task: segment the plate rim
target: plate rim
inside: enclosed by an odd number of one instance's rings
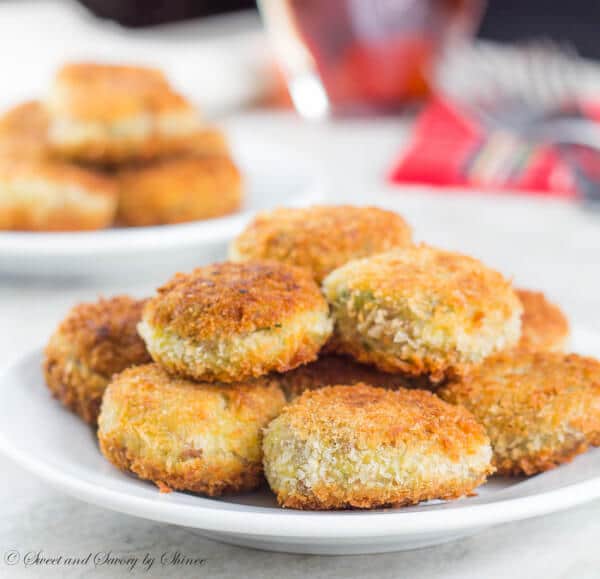
[[[103,487],[100,483],[84,480],[66,472],[43,458],[19,449],[0,425],[0,452],[28,471],[59,490],[86,502],[111,510],[147,519],[199,529],[209,532],[287,539],[357,539],[411,536],[435,533],[449,533],[468,529],[481,528],[557,512],[600,498],[600,474],[559,488],[515,498],[501,498],[490,503],[450,506],[443,509],[407,512],[400,509],[386,509],[373,512],[353,511],[311,512],[266,507],[260,512],[261,507],[251,507],[258,510],[248,511],[248,506],[228,503],[229,508],[215,507],[219,500],[198,496],[193,498],[198,504],[168,503],[169,494],[157,494],[152,497],[136,496],[132,493]],[[0,392],[7,375],[34,359],[40,360],[44,351],[38,346],[17,356],[0,370]],[[600,332],[576,326],[572,331],[572,336],[579,335],[600,340]]]

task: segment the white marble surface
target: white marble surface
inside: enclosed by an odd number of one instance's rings
[[[600,577],[600,503],[594,503],[559,514],[489,529],[474,537],[438,547],[403,553],[349,557],[324,557],[263,553],[215,543],[182,529],[125,516],[85,504],[58,493],[8,461],[2,467],[0,487],[0,577],[120,577],[124,576],[175,577],[327,577],[480,578],[583,579]],[[405,136],[406,122],[402,120],[359,121],[335,123],[328,126],[304,125],[286,115],[263,117],[254,115],[226,121],[232,125],[260,123],[262,135],[295,147],[314,157],[328,177],[330,198],[380,202],[400,207],[414,224],[418,238],[473,253],[513,276],[518,284],[543,288],[566,309],[573,322],[600,330],[600,217],[582,213],[579,209],[552,202],[542,208],[535,203],[521,205],[499,200],[492,206],[475,198],[470,203],[442,195],[435,197],[425,194],[374,196],[370,193],[380,188],[385,170]],[[125,270],[110,280],[59,280],[55,282],[0,278],[0,364],[45,340],[55,324],[74,302],[121,291],[144,295],[165,278],[166,272],[149,272],[145,279],[130,277]],[[12,549],[22,554],[41,551],[47,556],[84,557],[89,553],[108,553],[140,559],[132,572],[117,566],[88,564],[72,568],[45,566],[8,565],[5,558]],[[159,562],[161,554],[178,552],[207,560],[201,567],[162,567]],[[146,552],[158,562],[147,572],[141,562]],[[7,31],[6,14],[0,8],[0,25]],[[21,67],[11,64],[14,83]],[[198,264],[209,256],[198,255]],[[36,86],[31,78],[24,86]],[[9,4],[15,15],[15,2]]]

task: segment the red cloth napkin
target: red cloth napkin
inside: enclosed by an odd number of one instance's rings
[[[577,177],[570,164],[558,150],[550,146],[525,142],[512,133],[500,131],[489,133],[455,103],[437,96],[425,108],[418,117],[408,146],[393,165],[389,178],[392,183],[426,184],[442,187],[464,187],[487,191],[526,192],[532,194],[571,198],[578,195]],[[593,111],[587,111],[590,117],[600,118],[600,107]]]

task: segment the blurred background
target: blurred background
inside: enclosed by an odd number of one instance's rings
[[[3,45],[13,47],[0,57],[5,77],[20,80],[4,84],[0,102],[12,102],[25,94],[39,93],[56,66],[68,58],[127,59],[168,66],[170,76],[185,76],[189,85],[195,77],[203,84],[197,95],[210,110],[221,111],[244,104],[287,105],[281,74],[298,77],[310,60],[336,108],[373,103],[387,109],[422,98],[431,79],[433,63],[448,42],[472,36],[505,44],[550,38],[587,58],[600,58],[600,41],[597,30],[600,5],[582,0],[567,2],[495,0],[333,0],[326,2],[303,0],[258,0],[270,33],[270,49],[266,46],[255,0],[79,0],[4,0],[1,6],[0,23]]]
[[[258,135],[275,144],[282,143],[318,162],[317,172],[327,180],[328,191],[367,191],[383,185],[424,186],[428,192],[461,188],[472,192],[515,193],[582,201],[597,206],[600,199],[600,63],[600,38],[597,33],[600,5],[580,0],[565,2],[501,0],[189,0],[5,0],[0,3],[0,64],[4,80],[0,97],[0,109],[45,94],[57,69],[67,61],[101,61],[161,67],[179,90],[199,107],[207,121],[219,123],[234,140],[240,130],[245,150],[254,148],[248,135]]]

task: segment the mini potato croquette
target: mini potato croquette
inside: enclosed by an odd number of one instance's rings
[[[57,231],[95,230],[109,226],[113,221],[117,207],[117,189],[112,179],[78,167],[59,162],[34,158],[14,158],[10,155],[4,157],[0,155],[0,230]]]
[[[178,158],[171,158],[138,167],[134,167],[120,171],[118,175],[119,197],[118,219],[120,223],[132,226],[143,226],[178,223],[217,217],[235,212],[240,209],[242,198],[242,183],[240,173],[232,161],[226,157],[183,156]]]
[[[138,328],[154,360],[173,373],[199,380],[233,382],[260,376],[272,371],[283,372],[316,359],[319,351],[331,334],[332,326],[327,305],[315,282],[305,270],[280,263],[263,261],[239,264],[223,263],[200,268],[189,274],[179,274],[158,290],[158,295],[149,301],[144,310],[143,318]]]
[[[148,68],[87,63],[75,63],[64,66],[57,74],[53,86],[45,103],[49,113],[49,144],[57,154],[77,161],[108,165],[134,160],[147,159],[177,151],[188,138],[201,128],[201,121],[197,112],[186,100],[172,89],[164,75],[160,71]]]
[[[0,156],[8,155],[15,158],[35,158],[44,157],[48,153],[46,136],[48,123],[47,113],[39,101],[29,101],[16,106],[4,113],[0,118]]]
[[[339,384],[351,385],[359,383],[365,383],[372,386],[387,388],[410,387],[416,386],[416,378],[405,376],[401,374],[393,374],[380,371],[375,367],[359,363],[348,357],[333,355],[321,355],[316,361],[299,367],[288,372],[273,375],[277,380],[288,400],[293,400],[306,391]],[[422,385],[422,380],[418,385]]]
[[[373,207],[335,206],[315,206],[307,208],[282,208],[260,214],[250,224],[232,243],[230,249],[230,260],[243,261],[255,259],[272,259],[309,269],[318,283],[334,269],[353,259],[367,256],[411,243],[411,229],[399,214]]]
[[[86,303],[75,306],[59,326],[50,339],[45,351],[44,369],[47,385],[56,398],[91,425],[96,423],[103,393],[113,375],[131,366],[150,362],[150,357],[141,338],[137,335],[136,326],[140,319],[144,302],[125,296],[117,296],[110,299],[101,299],[95,303]]]
[[[517,288],[516,292],[523,306],[521,338],[519,344],[520,348],[535,351],[562,351],[569,336],[569,324],[566,317],[559,307],[548,301],[543,293]]]
[[[485,427],[490,438],[494,452],[494,463],[500,474],[522,474],[530,475],[547,470],[570,460],[577,454],[586,450],[589,444],[596,445],[600,444],[600,362],[574,354],[568,355],[558,353],[515,351],[501,354],[489,359],[469,375],[442,388],[438,394],[448,402],[461,405],[470,410]]]
[[[263,427],[279,413],[285,402],[283,394],[274,381],[266,379],[245,383],[223,385],[200,383],[172,377],[155,363],[129,369],[118,375],[108,387],[103,400],[98,433],[101,450],[108,460],[120,469],[133,472],[141,478],[151,480],[162,490],[178,489],[202,493],[212,496],[235,492],[249,491],[259,486],[263,479],[261,439]]]
[[[263,445],[266,477],[280,504],[285,507],[316,510],[354,508],[372,508],[390,505],[405,505],[431,499],[454,499],[471,493],[493,470],[490,463],[492,452],[485,432],[468,411],[445,403],[428,391],[400,389],[394,391],[358,384],[353,386],[334,386],[306,392],[282,411],[266,428]]]
[[[398,249],[349,263],[331,273],[324,281],[324,292],[331,306],[336,325],[331,347],[338,352],[351,355],[361,362],[372,363],[387,372],[399,371],[415,375],[428,374],[433,381],[439,381],[448,375],[461,374],[493,353],[516,344],[520,336],[521,305],[509,282],[500,274],[470,257],[425,246]]]

